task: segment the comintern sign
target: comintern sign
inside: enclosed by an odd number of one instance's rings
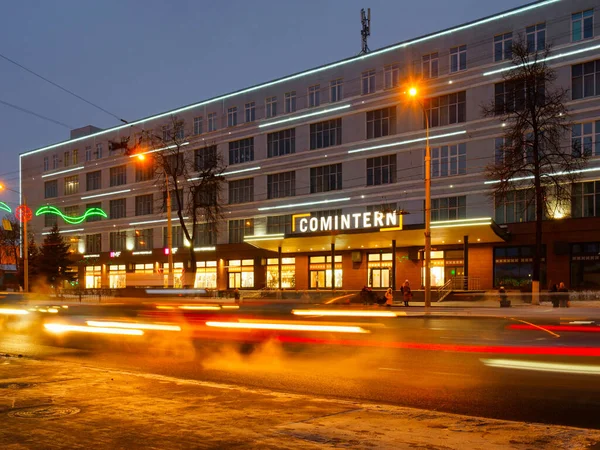
[[[377,230],[381,231],[402,230],[402,216],[395,212],[384,212],[377,211],[373,212],[351,213],[332,216],[312,217],[310,213],[300,214],[296,214],[292,216],[292,232],[301,234],[310,233],[315,233],[331,231],[356,230]]]

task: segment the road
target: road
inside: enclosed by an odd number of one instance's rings
[[[0,352],[42,359],[82,363],[88,366],[135,371],[185,379],[220,382],[279,391],[404,406],[483,417],[575,426],[600,429],[597,415],[600,411],[600,326],[600,314],[594,310],[564,310],[541,314],[539,309],[504,318],[499,311],[473,316],[473,310],[467,315],[444,310],[432,315],[423,315],[419,308],[410,308],[409,315],[392,318],[326,318],[315,315],[304,317],[296,323],[318,323],[360,327],[370,333],[357,335],[308,332],[245,332],[241,335],[212,330],[196,333],[161,335],[159,339],[137,342],[124,337],[116,341],[88,335],[50,344],[29,331],[10,329],[0,334]],[[190,311],[183,319],[186,323],[227,322],[240,320],[265,323],[289,322],[289,310],[255,307],[232,312]],[[98,313],[98,317],[114,320],[115,311]],[[88,319],[93,313],[86,309],[85,315]],[[79,316],[71,309],[72,318]]]

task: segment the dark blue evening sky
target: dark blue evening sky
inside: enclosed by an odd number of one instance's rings
[[[179,1],[173,0],[33,1],[3,2],[0,20],[0,54],[10,58],[129,121],[357,54],[360,50],[360,9],[370,7],[372,15],[372,33],[368,45],[373,49],[456,25],[528,3],[528,0],[506,0],[499,2],[476,0],[301,0],[296,1],[278,0]],[[119,124],[116,119],[72,97],[0,58],[1,89],[0,99],[74,127],[90,124],[105,128]],[[2,126],[0,181],[18,190],[18,153],[67,139],[70,130],[0,104],[0,122]]]

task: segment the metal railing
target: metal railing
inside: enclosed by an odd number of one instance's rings
[[[438,302],[442,301],[452,292],[453,288],[453,278],[451,278],[441,287],[438,290]]]
[[[480,290],[480,278],[476,277],[462,276],[455,276],[450,279],[452,282],[452,290]]]

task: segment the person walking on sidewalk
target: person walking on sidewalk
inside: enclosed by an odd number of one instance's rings
[[[568,290],[565,285],[564,282],[560,282],[559,285],[558,289],[559,297],[559,307],[568,307],[569,305],[568,306],[569,297]]]
[[[392,288],[388,288],[385,294],[385,306],[387,307],[391,307],[393,304],[393,295]]]
[[[409,306],[409,302],[412,298],[412,293],[409,282],[408,280],[405,280],[404,284],[402,287],[404,306],[408,307]]]

